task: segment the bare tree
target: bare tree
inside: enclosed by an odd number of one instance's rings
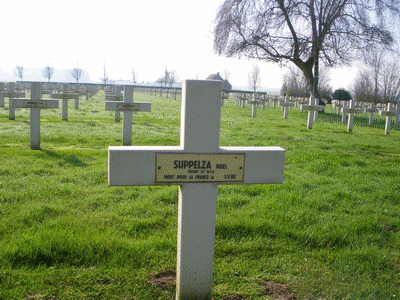
[[[230,72],[228,68],[227,68],[223,70],[223,76],[224,80],[229,81],[230,76]]]
[[[288,72],[283,75],[282,81],[281,94],[286,96],[303,97],[309,97],[310,94],[306,79],[304,75],[301,70],[297,68],[293,65],[289,65]]]
[[[135,86],[138,80],[138,72],[134,70],[136,69],[134,68],[133,67],[131,72],[132,76],[132,79]]]
[[[375,103],[389,103],[387,102],[397,103],[400,99],[400,68],[399,57],[391,53],[382,50],[372,53],[371,51],[368,58],[364,60],[363,65],[358,72],[352,84],[352,90],[357,101],[371,102]]]
[[[169,83],[171,88],[172,86],[175,82],[176,82],[178,78],[177,73],[175,70],[171,70],[169,76]]]
[[[257,89],[261,84],[261,80],[260,69],[258,65],[254,64],[248,74],[248,85],[252,88],[255,93]]]
[[[81,78],[83,74],[83,70],[79,68],[75,68],[70,71],[70,76],[74,78],[76,81],[76,83],[79,83],[79,81]]]
[[[164,78],[163,82],[165,83],[165,87],[166,87],[168,82],[169,82],[170,78],[170,70],[169,72],[166,66],[164,73]]]
[[[14,69],[14,75],[19,78],[20,78],[20,81],[22,81],[24,73],[24,71],[25,71],[23,66],[16,66]]]
[[[53,77],[54,71],[54,67],[47,66],[41,70],[41,74],[44,78],[48,79],[48,82],[52,81],[51,80],[52,75]]]
[[[384,103],[392,102],[393,103],[400,103],[400,68],[399,57],[393,58],[388,59],[387,63],[385,63],[382,69],[381,76],[381,82],[380,87]]]
[[[292,62],[302,71],[307,81],[312,96],[316,96],[318,91],[319,69],[320,58],[327,65],[331,66],[341,63],[348,63],[356,58],[361,50],[371,48],[377,45],[392,46],[394,39],[390,30],[396,30],[397,26],[392,26],[396,17],[400,15],[400,0],[286,0],[224,0],[217,13],[214,28],[214,49],[218,54],[230,57],[239,56],[244,56],[249,58],[280,63]]]
[[[360,69],[357,73],[353,81],[351,88],[353,94],[355,99],[359,102],[369,102],[377,104],[378,100],[374,95],[373,81],[370,75],[369,71]]]
[[[108,79],[108,75],[106,69],[105,63],[104,62],[103,71],[103,76],[102,80],[103,84],[107,84]]]

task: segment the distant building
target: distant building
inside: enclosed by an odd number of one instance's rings
[[[228,90],[232,90],[232,86],[228,81],[223,79],[219,74],[219,72],[215,73],[217,74],[212,74],[205,79],[210,80],[214,80],[223,81],[223,85],[222,88],[224,91]]]

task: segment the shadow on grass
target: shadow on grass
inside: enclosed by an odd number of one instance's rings
[[[69,164],[75,167],[85,167],[88,165],[85,163],[80,159],[74,155],[70,155],[66,154],[67,155],[61,155],[54,152],[53,151],[43,150],[49,157],[59,160],[60,160],[64,161],[62,162],[57,163],[61,166],[62,166],[65,164]]]

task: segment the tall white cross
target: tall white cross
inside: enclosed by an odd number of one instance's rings
[[[133,94],[134,86],[124,85],[124,91],[123,102],[119,101],[105,101],[105,111],[113,111],[124,112],[123,123],[123,146],[130,146],[132,142],[132,113],[140,111],[149,112],[151,111],[151,103],[147,102],[133,102]]]
[[[373,123],[373,114],[374,112],[378,112],[378,110],[372,102],[369,106],[370,107],[365,108],[365,113],[370,113],[369,118],[368,125],[372,125]]]
[[[32,150],[40,150],[40,109],[57,109],[59,104],[57,99],[41,99],[41,82],[31,82],[31,95],[30,99],[20,98],[14,98],[12,102],[13,108],[30,108],[30,141]]]
[[[315,97],[310,97],[309,104],[307,105],[302,104],[301,107],[301,111],[308,110],[308,114],[307,127],[308,129],[312,129],[313,125],[313,122],[315,118],[315,113],[319,111],[322,111],[324,107],[323,105],[317,105]]]
[[[60,94],[55,93],[51,96],[57,99],[62,99],[62,119],[65,121],[69,120],[68,119],[68,100],[70,99],[74,99],[76,104],[78,100],[78,104],[79,102],[79,94],[73,93],[69,93],[69,85],[67,84],[63,84],[63,92],[64,93]]]
[[[15,92],[16,84],[15,82],[9,82],[8,85],[9,91],[4,93],[3,91],[3,96],[9,98],[9,120],[15,120],[15,109],[12,104],[13,98],[21,97],[25,97],[25,93],[21,92]]]
[[[391,124],[393,115],[394,116],[399,115],[400,112],[396,110],[393,104],[394,103],[388,103],[387,106],[387,110],[381,110],[379,111],[379,115],[384,116],[386,116],[385,130],[385,134],[388,135],[390,134]]]
[[[108,173],[110,186],[139,185],[179,185],[178,227],[176,299],[211,299],[212,286],[215,230],[217,191],[218,184],[247,184],[282,183],[285,157],[285,150],[278,147],[220,147],[220,121],[221,109],[220,100],[223,82],[213,81],[187,80],[183,82],[181,116],[181,146],[125,146],[109,147]]]
[[[105,100],[123,101],[122,88],[122,86],[118,85],[119,86],[115,86],[115,93],[114,95],[106,94],[105,96]],[[119,110],[115,110],[115,122],[120,122],[120,112]]]
[[[289,102],[289,96],[285,96],[283,101],[279,103],[280,104],[278,105],[283,107],[283,113],[284,111],[283,118],[283,119],[287,119],[288,117],[288,111],[289,107],[293,107],[294,105],[294,104]]]
[[[257,105],[262,104],[264,103],[262,101],[258,101],[257,98],[257,96],[255,92],[253,95],[253,100],[247,100],[247,104],[252,104],[252,116],[253,118],[256,117],[256,113]]]
[[[356,114],[360,114],[364,111],[361,109],[356,108],[356,105],[354,100],[350,100],[349,103],[349,107],[343,107],[342,110],[343,115],[345,115],[347,113],[349,114],[347,131],[350,132],[352,132],[354,119],[354,115]]]

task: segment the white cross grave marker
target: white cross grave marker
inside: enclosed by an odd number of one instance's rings
[[[4,99],[6,92],[7,92],[5,88],[5,84],[4,82],[0,82],[0,107],[4,107]]]
[[[379,115],[384,116],[386,116],[385,133],[387,135],[391,134],[390,133],[392,117],[398,115],[400,112],[395,109],[393,103],[388,103],[387,105],[387,109],[386,111],[382,110],[379,111]]]
[[[151,103],[147,102],[133,102],[133,93],[134,87],[126,85],[124,87],[124,97],[123,95],[124,100],[123,102],[119,101],[105,101],[105,111],[124,111],[123,126],[123,146],[130,146],[132,142],[132,113],[140,111],[147,112],[151,112]]]
[[[301,105],[301,111],[308,110],[308,116],[307,125],[307,129],[311,129],[313,128],[314,114],[317,111],[321,111],[325,108],[324,107],[323,105],[318,105],[316,104],[317,100],[316,101],[315,97],[310,97],[309,104],[307,105]]]
[[[395,116],[395,120],[394,122],[395,126],[398,126],[399,124],[399,119],[400,108],[400,104],[396,104],[398,105],[395,105],[394,109],[398,112]]]
[[[247,104],[252,104],[252,117],[254,118],[256,117],[256,113],[257,105],[259,104],[263,104],[263,102],[262,101],[258,101],[257,98],[256,93],[254,93],[253,96],[253,100],[247,100]]]
[[[57,109],[59,105],[58,100],[54,99],[41,99],[41,82],[31,82],[31,95],[30,99],[20,98],[14,98],[11,105],[15,108],[30,108],[30,141],[32,150],[40,150],[40,109]]]
[[[63,84],[63,93],[61,94],[55,94],[57,93],[52,94],[52,97],[59,99],[62,99],[62,119],[65,121],[69,120],[68,119],[68,100],[70,99],[74,99],[75,101],[75,106],[78,100],[78,104],[79,102],[79,94],[73,93],[69,93],[69,85],[67,84]]]
[[[9,82],[8,85],[9,91],[5,92],[3,92],[3,96],[9,98],[9,120],[15,120],[15,109],[12,104],[13,98],[22,97],[26,96],[25,95],[25,93],[21,92],[15,92],[16,84],[15,82]]]
[[[344,116],[347,112],[349,114],[347,131],[350,132],[352,132],[354,119],[354,115],[356,114],[360,114],[364,111],[361,109],[359,109],[355,107],[355,102],[354,100],[350,100],[350,102],[349,107],[343,107],[342,110]]]
[[[288,109],[289,107],[293,107],[294,105],[294,104],[289,102],[289,98],[290,97],[286,96],[285,95],[284,100],[285,101],[279,102],[279,106],[282,106],[283,108],[283,113],[284,111],[283,118],[283,119],[287,119],[288,117]]]
[[[342,118],[341,123],[344,124],[346,123],[346,111],[343,111],[343,109],[346,109],[348,105],[348,101],[340,101],[342,102],[342,106],[340,110],[341,110],[342,114]]]
[[[365,109],[365,113],[370,113],[369,118],[369,120],[368,125],[372,125],[373,123],[373,114],[374,112],[378,112],[378,110],[372,102],[370,105],[370,106]]]
[[[249,184],[282,183],[285,157],[285,150],[278,147],[220,147],[220,121],[221,109],[220,100],[223,82],[213,81],[185,80],[183,84],[181,114],[181,146],[125,146],[109,147],[108,173],[110,186],[143,185],[179,185],[178,228],[176,299],[211,299],[212,286],[217,192],[218,184]]]
[[[115,94],[113,95],[105,95],[105,99],[107,100],[122,101],[123,101],[122,88],[122,86],[118,85],[119,86],[115,86]],[[120,122],[120,112],[119,110],[115,110],[115,122]]]

